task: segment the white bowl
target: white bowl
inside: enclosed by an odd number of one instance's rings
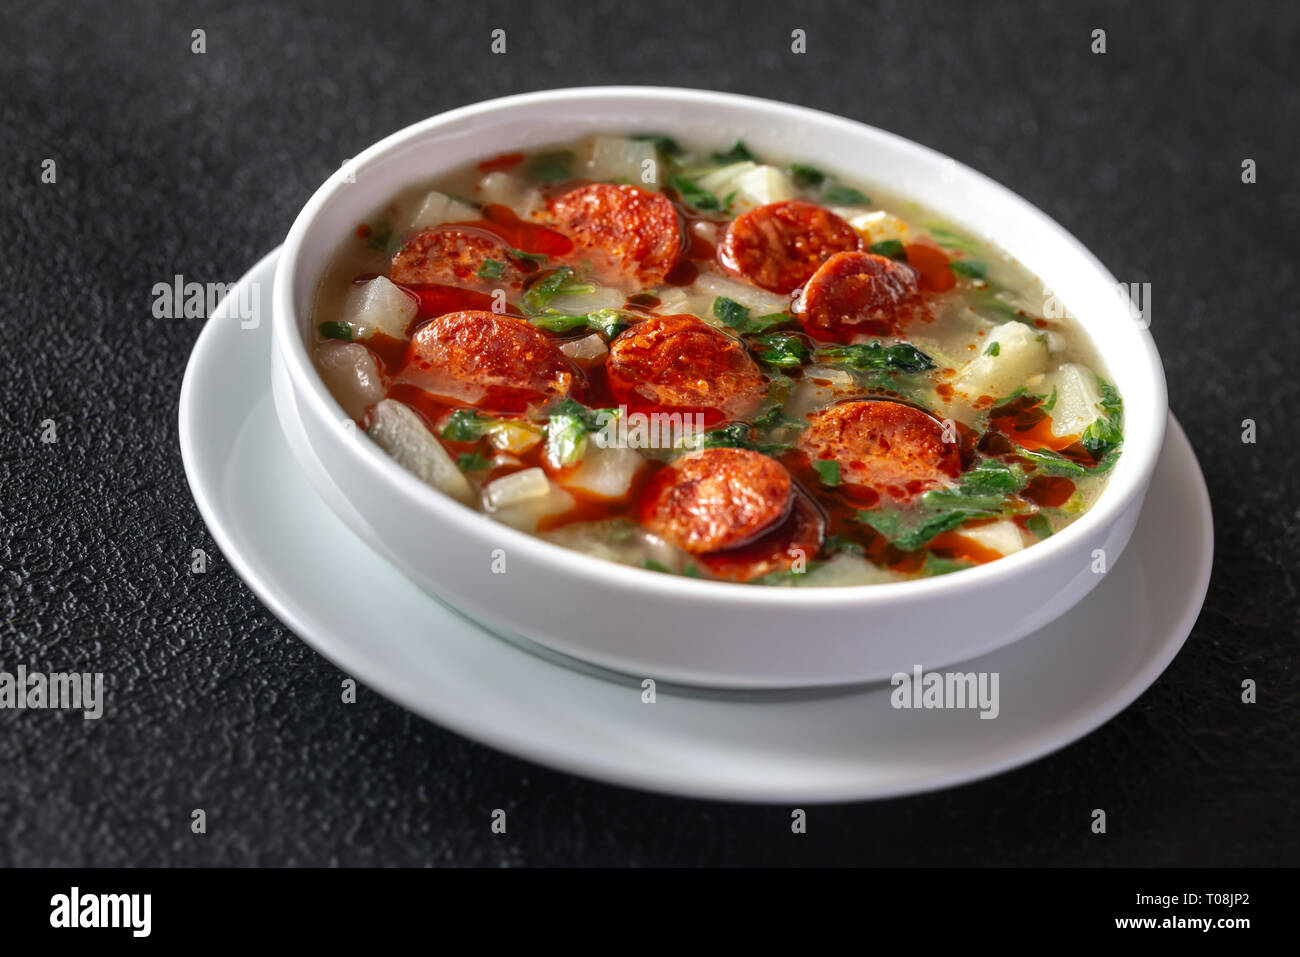
[[[275,396],[280,421],[314,485],[351,528],[422,587],[503,635],[522,635],[562,653],[637,676],[688,684],[735,688],[803,687],[880,680],[917,665],[937,669],[1006,645],[1064,613],[1100,581],[1099,560],[1111,569],[1130,539],[1162,442],[1168,404],[1163,371],[1151,336],[1116,294],[1116,280],[1082,245],[1043,213],[986,177],[920,145],[862,124],[796,106],[730,94],[659,88],[614,87],[549,91],[502,98],[444,113],[402,130],[365,151],[320,187],[297,217],[283,247],[274,289]],[[1125,403],[1125,446],[1106,487],[1090,511],[1049,539],[987,565],[935,578],[854,587],[797,589],[742,585],[671,576],[586,556],[511,529],[440,494],[407,472],[357,430],[323,384],[310,359],[311,305],[327,264],[344,237],[401,189],[483,157],[562,142],[598,132],[658,132],[724,148],[740,137],[757,153],[807,161],[854,182],[879,184],[996,243],[1022,262],[1065,304],[1095,343]],[[365,581],[338,582],[365,603]]]

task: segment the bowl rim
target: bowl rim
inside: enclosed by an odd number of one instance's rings
[[[1129,442],[1131,411],[1126,400],[1125,446],[1120,460],[1129,459],[1124,470],[1110,479],[1092,506],[1079,518],[1055,534],[1012,555],[953,574],[892,582],[799,588],[745,584],[661,573],[592,556],[513,528],[434,489],[402,467],[373,442],[351,442],[373,480],[390,485],[442,521],[469,535],[490,531],[498,545],[542,563],[562,557],[568,574],[602,585],[700,601],[735,602],[785,608],[819,604],[864,605],[945,597],[1001,584],[1097,538],[1098,530],[1110,528],[1147,489],[1163,441],[1167,411],[1167,388],[1162,364],[1149,329],[1134,324],[1133,331],[1146,365],[1144,380],[1151,390],[1144,430],[1153,440],[1138,447]],[[300,307],[294,293],[296,273],[304,266],[299,252],[317,217],[337,194],[364,166],[445,126],[500,111],[578,103],[590,99],[658,101],[666,108],[663,129],[671,135],[673,102],[767,110],[776,118],[813,122],[857,136],[866,134],[932,162],[954,163],[966,179],[1049,228],[1073,254],[1114,285],[1114,275],[1070,232],[1037,207],[989,177],[929,147],[865,123],[804,106],[742,94],[660,86],[593,86],[536,91],[490,99],[436,114],[386,136],[340,167],[316,190],[297,215],[283,245],[273,288],[273,347],[279,350],[300,399],[305,397],[315,415],[337,422],[348,418],[316,372],[297,321]],[[1101,357],[1109,352],[1085,330]]]

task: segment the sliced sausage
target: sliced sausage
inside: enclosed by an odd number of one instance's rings
[[[791,507],[793,484],[788,470],[774,459],[754,451],[732,448],[713,448],[686,454],[653,476],[641,498],[641,517],[643,526],[690,553],[697,555],[737,547],[753,540],[782,521]]]
[[[761,287],[780,294],[788,294],[808,280],[825,260],[837,253],[860,248],[861,238],[849,224],[828,210],[808,202],[793,200],[764,205],[739,216],[729,225],[718,250],[718,259],[725,269]]]
[[[916,274],[909,266],[865,251],[841,252],[827,260],[794,298],[792,311],[809,334],[820,339],[848,343],[858,336],[895,336],[914,319],[928,315],[919,291]]]
[[[534,405],[579,391],[583,384],[581,375],[546,334],[520,318],[483,311],[463,311],[444,314],[420,326],[414,335],[398,379],[441,398],[499,413],[519,413]]]
[[[629,185],[591,184],[568,191],[550,201],[549,210],[555,227],[574,242],[574,258],[590,260],[600,276],[610,282],[630,284],[642,288],[661,284],[678,260],[682,250],[682,228],[675,208],[665,196]]]
[[[434,284],[456,286],[481,290],[499,287],[519,288],[526,273],[525,269],[511,257],[506,243],[499,237],[477,227],[458,226],[438,228],[422,232],[408,240],[394,257],[389,277],[395,282],[412,285]],[[499,263],[499,267],[487,267],[496,276],[481,276],[480,272],[489,260]]]
[[[841,482],[848,490],[873,501],[882,498],[905,501],[959,473],[961,468],[960,450],[957,441],[945,442],[944,428],[936,419],[919,409],[893,401],[875,400],[841,403],[817,413],[799,439],[798,446],[810,461],[831,460],[838,462]]]
[[[701,412],[709,426],[724,420],[746,419],[761,405],[767,383],[761,371],[739,340],[691,315],[654,316],[631,326],[611,343],[606,367],[610,389],[617,400],[633,411]]]
[[[801,561],[805,569],[820,551],[825,536],[825,519],[807,495],[796,489],[786,518],[753,541],[733,548],[697,556],[697,560],[715,575],[732,581],[748,581],[770,573],[789,570],[797,561]]]

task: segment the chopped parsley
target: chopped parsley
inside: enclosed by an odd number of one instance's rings
[[[811,350],[802,337],[795,333],[787,332],[780,332],[759,336],[757,340],[759,347],[755,353],[757,359],[764,364],[778,368],[793,368],[801,366],[811,354]]]
[[[720,164],[727,164],[748,161],[757,162],[757,158],[746,148],[742,141],[737,140],[730,150],[723,152],[715,152],[711,154],[714,161]]]
[[[479,278],[496,279],[500,278],[504,271],[505,263],[501,261],[489,258],[482,261],[476,274]]]
[[[789,168],[794,184],[800,188],[813,188],[822,185],[826,177],[822,171],[812,166],[800,163],[791,163]]]
[[[846,206],[865,205],[871,202],[870,198],[856,189],[837,184],[826,188],[822,195],[822,202],[828,205]]]
[[[1025,527],[1040,540],[1046,539],[1053,534],[1050,520],[1043,513],[1039,512],[1028,519],[1025,524]]]
[[[912,373],[926,371],[935,367],[933,360],[926,354],[907,342],[884,347],[878,340],[869,344],[832,346],[820,348],[814,354],[817,360],[859,371],[890,371]]]
[[[329,321],[318,324],[318,331],[323,338],[345,341],[353,341],[352,327],[346,322],[338,321]]]
[[[996,341],[992,341],[985,350],[983,354],[997,357],[1000,353],[1000,343]]]
[[[561,181],[571,178],[571,172],[574,159],[573,153],[568,150],[537,155],[532,161],[529,167],[529,171],[536,179],[547,182]]]
[[[548,315],[555,312],[549,308],[551,301],[559,296],[592,293],[597,289],[593,284],[576,281],[576,273],[572,268],[565,266],[554,270],[532,284],[522,297],[522,305],[525,312],[532,316]]]
[[[835,487],[842,484],[839,461],[832,459],[820,459],[812,462],[812,467],[817,473],[823,484],[829,487]]]
[[[987,279],[987,267],[984,262],[976,260],[952,260],[949,264],[950,269],[957,275],[969,278],[983,280]]]
[[[586,452],[588,434],[602,429],[608,417],[617,414],[613,409],[591,409],[570,398],[566,398],[550,410],[546,428],[545,453],[549,460],[563,467],[569,467],[577,464]]]
[[[441,431],[442,437],[448,441],[461,442],[472,442],[478,440],[495,424],[496,420],[473,409],[463,408],[454,411]]]
[[[870,245],[869,251],[874,254],[898,260],[906,261],[906,256],[904,244],[899,239],[890,239],[881,241]]]
[[[941,246],[970,253],[981,253],[980,247],[961,233],[940,225],[931,225],[929,229],[936,242]]]
[[[703,211],[720,211],[724,208],[715,195],[700,187],[694,180],[682,175],[676,175],[669,178],[669,185],[680,194],[682,201],[693,208]]]
[[[791,321],[792,317],[786,313],[773,313],[751,319],[749,308],[727,297],[716,297],[713,306],[713,315],[729,327],[743,334],[760,333],[776,325]]]
[[[546,254],[529,252],[512,247],[506,247],[510,256],[516,259],[527,260],[539,262],[545,261],[548,257]]]
[[[493,463],[485,457],[477,453],[463,453],[457,457],[457,464],[460,469],[465,472],[481,471],[490,468]]]
[[[722,428],[705,432],[700,448],[738,448],[756,451],[769,455],[778,455],[792,448],[790,444],[759,444],[754,441],[751,426],[743,422],[736,422]]]

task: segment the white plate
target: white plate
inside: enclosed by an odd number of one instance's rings
[[[361,542],[318,498],[293,458],[278,425],[270,393],[270,332],[266,322],[251,330],[225,314],[224,305],[203,329],[187,369],[180,402],[180,438],[186,472],[199,509],[225,557],[263,602],[296,634],[359,681],[428,719],[506,752],[579,774],[652,790],[712,798],[799,803],[884,797],[923,791],[984,777],[1031,761],[1089,733],[1128,705],[1161,674],[1190,632],[1207,590],[1213,547],[1211,516],[1204,481],[1186,437],[1173,420],[1133,542],[1100,585],[1062,620],[959,669],[999,674],[1000,715],[983,721],[974,710],[902,710],[891,707],[891,686],[876,685],[805,692],[702,692],[659,685],[655,704],[643,704],[640,678],[612,675],[497,638],[421,591]],[[267,255],[240,282],[257,284],[267,317],[277,252]]]

